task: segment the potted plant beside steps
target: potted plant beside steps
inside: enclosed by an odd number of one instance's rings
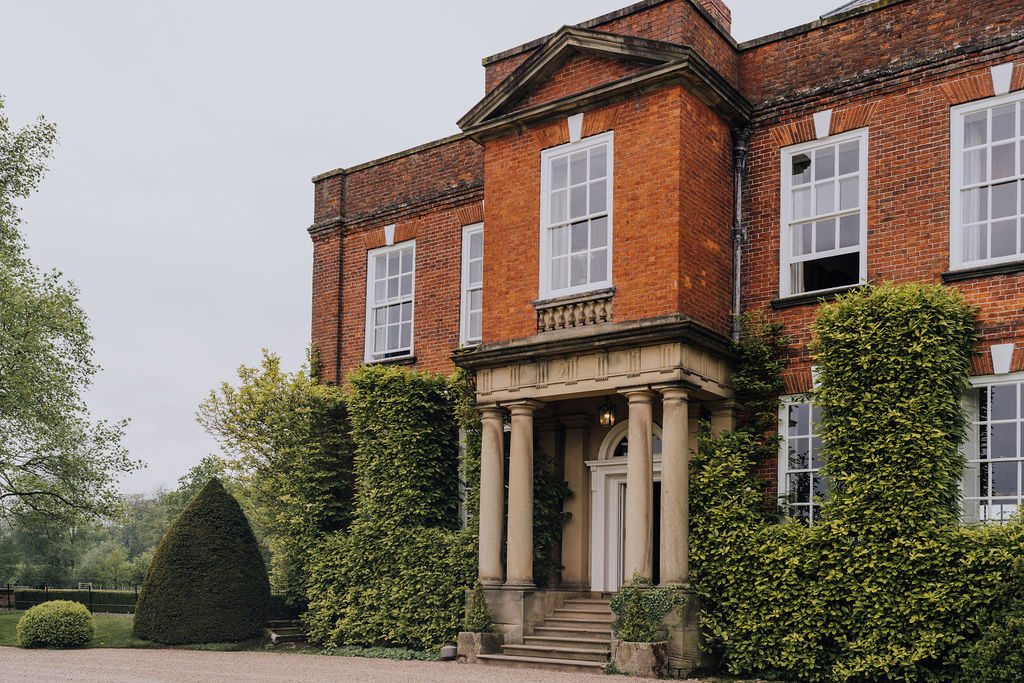
[[[492,654],[500,652],[503,641],[503,634],[495,632],[493,616],[486,601],[481,581],[477,580],[473,590],[470,606],[466,613],[465,626],[466,630],[458,633],[457,646],[457,661],[473,664],[477,662],[477,656],[481,654]]]
[[[634,576],[633,581],[611,600],[611,608],[615,618],[612,624],[611,660],[610,671],[638,677],[659,678],[667,675],[669,659],[668,646],[661,620],[675,607],[685,601],[685,597],[677,588],[667,587],[654,588],[649,580]]]

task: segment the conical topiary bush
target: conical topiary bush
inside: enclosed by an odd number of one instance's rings
[[[138,598],[134,626],[135,637],[170,644],[232,641],[251,637],[263,625],[269,596],[269,583],[265,566],[249,524],[238,504],[217,479],[212,478],[168,529],[156,550]]]

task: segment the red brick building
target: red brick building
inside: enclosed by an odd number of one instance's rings
[[[484,59],[487,93],[458,123],[464,133],[365,164],[316,176],[315,183],[313,333],[328,379],[339,382],[360,363],[393,363],[446,373],[458,365],[475,370],[484,429],[480,575],[486,584],[506,588],[490,595],[510,640],[529,636],[536,625],[527,605],[538,598],[532,583],[532,459],[534,438],[555,457],[574,493],[562,545],[561,589],[613,592],[635,571],[669,584],[687,581],[687,456],[700,415],[720,429],[732,423],[728,343],[738,311],[761,311],[784,324],[791,341],[786,387],[793,396],[811,389],[810,324],[820,300],[866,282],[917,280],[950,283],[981,307],[975,388],[967,399],[973,417],[964,485],[966,515],[973,519],[1000,519],[1024,500],[1024,272],[1024,24],[1020,0],[967,3],[957,0],[857,0],[807,25],[739,44],[729,34],[730,11],[720,0],[647,0]],[[811,405],[787,402],[780,423],[786,441],[777,463],[763,472],[801,518],[814,519],[813,495],[823,493]],[[511,421],[507,541],[503,556],[503,428]],[[692,640],[679,637],[674,661],[692,656]]]

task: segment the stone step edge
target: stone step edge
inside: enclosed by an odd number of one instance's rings
[[[599,634],[609,634],[609,639],[611,634],[611,629],[597,629],[575,628],[559,626],[536,626],[534,635],[542,635],[535,632],[540,630],[551,631],[555,631],[560,633]]]
[[[572,660],[549,658],[522,656],[490,654],[479,654],[476,658],[486,660],[520,662],[526,662],[538,664],[546,664],[575,666],[598,669],[603,671],[606,666],[606,662],[597,662],[585,660]]]
[[[564,647],[551,647],[542,645],[524,644],[509,644],[503,646],[503,649],[523,649],[546,652],[551,651],[578,654],[603,655],[609,655],[609,649],[576,648]]]
[[[610,638],[603,639],[599,638],[578,638],[553,636],[534,635],[530,636],[524,636],[524,641],[540,640],[547,641],[556,641],[564,643],[574,643],[582,645],[594,645],[610,647]]]

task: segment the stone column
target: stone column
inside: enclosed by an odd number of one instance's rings
[[[503,438],[504,410],[494,405],[479,408],[482,424],[480,485],[479,546],[478,576],[485,586],[498,586],[502,584],[504,572],[501,557],[501,547],[503,535],[504,509],[504,465]]]
[[[688,582],[688,562],[689,506],[688,495],[689,479],[688,475],[690,441],[689,436],[688,393],[680,387],[662,387],[661,391],[663,404],[662,445],[660,563],[660,584],[665,585],[682,585]]]
[[[735,429],[736,413],[736,402],[733,400],[724,400],[713,403],[709,405],[711,416],[710,420],[712,428],[712,432],[714,436],[718,436],[722,431]]]
[[[507,572],[505,588],[534,589],[533,576],[533,413],[542,403],[529,399],[506,404],[511,414],[511,431],[509,477],[507,549]]]
[[[628,442],[626,488],[624,580],[629,583],[635,573],[650,580],[653,576],[653,503],[652,401],[655,393],[644,388],[622,390],[629,402],[628,417]]]
[[[590,585],[589,563],[590,557],[590,484],[586,464],[592,418],[588,415],[570,415],[559,418],[565,428],[564,467],[565,480],[573,494],[565,503],[565,510],[572,515],[563,528],[561,563],[564,567],[562,577],[564,585],[583,588]]]

